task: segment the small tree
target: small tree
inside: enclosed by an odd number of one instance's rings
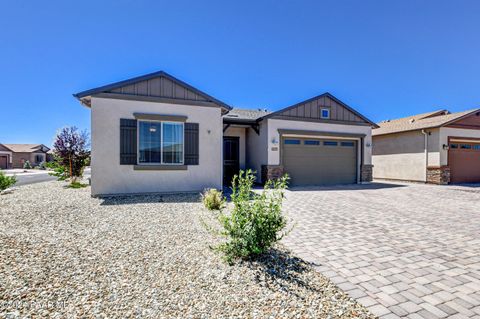
[[[27,160],[24,162],[23,169],[32,169],[32,167],[29,161]]]
[[[84,167],[86,166],[86,162],[90,155],[88,135],[86,131],[80,131],[75,127],[65,127],[57,133],[53,146],[53,151],[58,161],[58,164],[64,168],[64,170],[69,176],[71,183],[75,183],[83,174]]]

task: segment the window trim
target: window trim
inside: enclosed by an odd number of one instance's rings
[[[185,160],[185,127],[184,122],[176,121],[147,120],[139,119],[137,121],[137,166],[184,166]],[[149,162],[151,163],[140,162],[140,122],[147,123],[160,123],[161,136],[160,137],[160,156],[161,162]],[[163,123],[176,124],[180,124],[182,127],[182,157],[181,162],[177,163],[165,163],[163,160],[163,136],[164,138],[163,129]]]
[[[320,118],[323,119],[330,119],[331,115],[330,110],[330,108],[321,108],[320,111]],[[324,117],[326,116],[323,116],[323,111],[327,111],[328,112],[328,116]]]

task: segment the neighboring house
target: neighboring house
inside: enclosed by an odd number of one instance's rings
[[[379,123],[379,128],[373,130],[373,150],[374,178],[425,182],[437,184],[464,183],[480,182],[480,109],[455,113],[451,113],[446,110],[441,110],[394,120],[390,120]]]
[[[377,125],[328,93],[316,97],[276,112],[234,109],[226,104],[164,72],[150,74],[75,94],[82,104],[91,109],[92,129],[92,195],[127,193],[198,191],[206,188],[220,188],[230,185],[231,177],[241,169],[253,168],[261,182],[289,172],[292,185],[317,185],[367,182],[371,180],[371,129]]]
[[[0,168],[3,168],[4,163],[5,159],[1,159],[7,157],[7,168],[23,168],[24,162],[29,161],[33,168],[34,167],[47,160],[46,154],[50,149],[42,144],[0,144]]]

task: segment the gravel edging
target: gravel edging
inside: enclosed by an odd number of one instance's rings
[[[280,244],[267,255],[254,261],[244,261],[229,267],[209,247],[217,242],[203,227],[200,219],[211,219],[212,215],[203,208],[197,194],[161,196],[154,195],[102,198],[90,198],[90,187],[79,189],[63,188],[64,183],[55,181],[23,186],[13,193],[0,197],[0,317],[33,316],[73,317],[82,316],[107,317],[205,318],[375,318],[366,309],[341,291],[331,282],[302,260],[295,257]]]

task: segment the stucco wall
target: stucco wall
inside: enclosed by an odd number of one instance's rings
[[[439,129],[431,129],[428,138],[428,164],[426,163],[425,150],[425,137],[420,130],[387,135],[373,136],[373,145],[372,164],[374,165],[373,176],[375,178],[393,179],[413,181],[426,181],[426,166],[440,166],[439,139]]]
[[[276,151],[272,151],[272,147],[278,147],[279,150],[281,145],[272,143],[273,140],[280,142],[279,129],[306,130],[339,133],[365,134],[365,145],[372,145],[371,132],[371,126],[355,125],[349,125],[337,124],[323,123],[307,122],[286,120],[268,119],[268,165],[280,165],[280,150]],[[364,164],[371,164],[371,147],[364,146]],[[360,161],[358,161],[359,165]]]
[[[91,117],[92,153],[92,195],[127,193],[169,192],[199,191],[207,187],[221,188],[222,184],[222,125],[221,112],[219,108],[149,102],[99,98],[92,98]],[[199,165],[189,166],[187,170],[175,171],[135,171],[131,165],[119,165],[120,139],[120,118],[133,118],[133,112],[148,113],[154,113],[166,115],[182,115],[188,117],[187,122],[199,123]]]
[[[440,130],[439,144],[440,156],[440,161],[441,165],[448,165],[448,150],[443,150],[443,144],[448,145],[448,137],[461,137],[480,138],[480,130],[472,129],[463,129],[457,128],[441,127]]]
[[[267,151],[268,147],[267,138],[268,133],[267,130],[267,125],[264,120],[259,126],[259,135],[251,128],[246,129],[246,167],[256,171],[257,181],[260,182],[261,180],[261,166],[267,164]]]
[[[224,136],[232,136],[239,137],[239,161],[240,169],[245,170],[246,166],[246,128],[240,127],[230,127],[224,132]]]

